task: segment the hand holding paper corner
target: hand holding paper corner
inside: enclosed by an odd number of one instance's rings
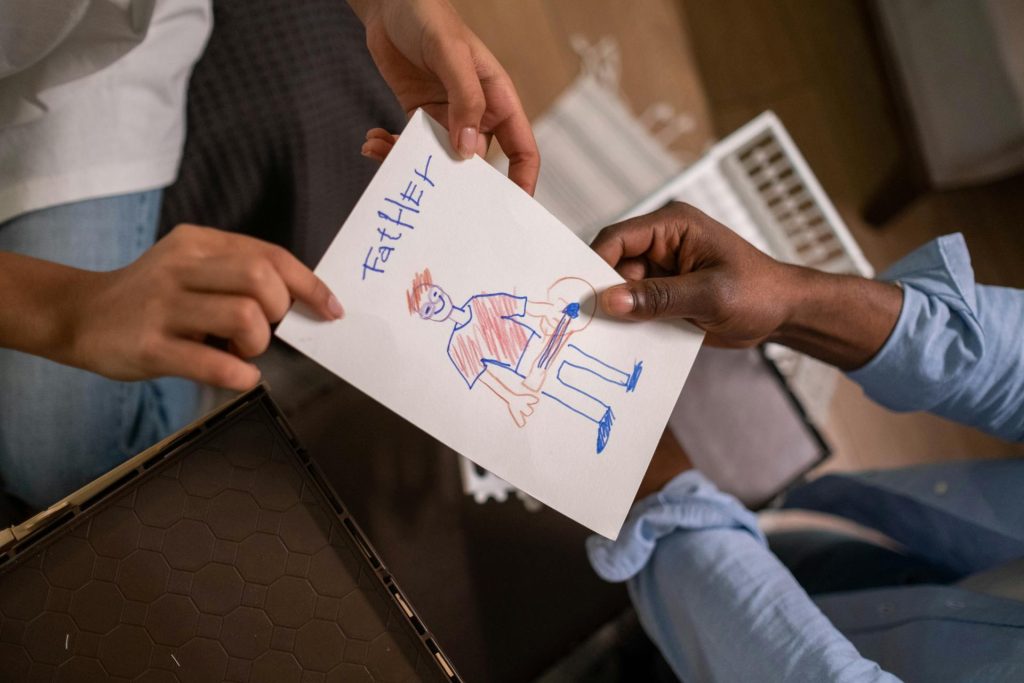
[[[422,112],[417,111],[315,271],[346,303],[345,319],[323,324],[297,306],[276,331],[282,339],[473,461],[550,506],[605,536],[616,537],[701,343],[702,333],[685,322],[663,321],[637,326],[609,320],[598,311],[596,293],[624,281],[599,256],[518,187],[478,158],[458,161],[442,128]]]

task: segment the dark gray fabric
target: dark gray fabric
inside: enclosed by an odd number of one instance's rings
[[[699,353],[669,422],[669,426],[685,448],[695,466],[722,490],[735,496],[753,510],[764,505],[827,455],[827,448],[810,428],[782,381],[757,349],[721,349],[704,345]]]
[[[883,587],[950,583],[960,578],[959,574],[931,563],[921,558],[901,553],[835,532],[818,530],[801,530],[769,534],[768,539],[771,550],[786,566],[805,590],[811,595],[879,588]]]
[[[243,232],[282,244],[312,266],[319,259],[378,166],[359,153],[367,129],[376,125],[398,131],[404,124],[404,114],[369,57],[362,25],[343,0],[214,0],[214,33],[191,79],[188,97],[188,133],[179,180],[166,192],[161,224],[164,231],[183,221]]]

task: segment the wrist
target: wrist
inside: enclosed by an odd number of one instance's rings
[[[74,269],[66,274],[60,286],[61,296],[55,297],[54,304],[50,309],[49,333],[46,343],[46,350],[42,355],[59,362],[81,368],[88,368],[89,323],[95,316],[94,301],[98,295],[102,282],[111,274]]]
[[[781,268],[774,279],[781,284],[781,305],[784,315],[779,325],[766,341],[792,346],[795,341],[808,330],[813,328],[820,320],[821,298],[829,286],[828,280],[832,275],[806,267],[790,264],[780,264]]]
[[[71,322],[77,316],[76,307],[83,297],[84,282],[97,274],[18,254],[0,252],[0,346],[48,358],[60,362],[67,362],[74,334]]]
[[[895,326],[902,308],[903,292],[898,286],[851,275],[829,273],[791,265],[787,278],[789,293],[788,311],[784,321],[768,339],[807,354],[846,371],[857,369],[870,361],[886,342]]]

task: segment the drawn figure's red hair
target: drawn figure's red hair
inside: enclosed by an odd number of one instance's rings
[[[433,283],[432,277],[428,267],[421,272],[416,274],[413,279],[411,289],[407,291],[407,298],[408,310],[410,314],[418,314],[423,293],[426,292]]]

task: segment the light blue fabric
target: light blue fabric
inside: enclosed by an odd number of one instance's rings
[[[193,419],[198,405],[198,388],[191,382],[172,378],[143,382],[118,382],[15,351],[0,348],[0,477],[5,490],[34,507],[47,506]],[[114,270],[133,261],[154,243],[162,195],[161,190],[71,203],[25,214],[0,225],[0,250],[20,253],[89,270]]]
[[[614,544],[598,536],[588,539],[587,548],[592,565],[601,577],[614,582],[629,579],[628,591],[644,627],[682,681],[894,681],[873,662],[863,659],[845,637],[833,627],[776,557],[770,552],[753,516],[734,497],[720,492],[696,470],[681,473],[661,491],[636,504]]]
[[[958,233],[934,240],[902,259],[882,275],[882,279],[902,282],[904,293],[903,308],[892,335],[876,356],[864,367],[849,374],[873,400],[896,411],[925,410],[1015,441],[1024,440],[1024,291],[976,284],[963,236]]]
[[[625,581],[644,627],[683,681],[884,681],[1024,681],[1024,604],[949,586],[894,587],[819,596],[812,600],[770,551],[747,510],[696,472],[686,472],[633,508],[616,542],[593,536],[586,545],[593,568],[608,581]],[[954,234],[929,243],[894,266],[884,277],[902,282],[905,302],[893,334],[873,360],[851,375],[874,400],[898,410],[929,410],[1011,439],[1024,440],[1024,292],[975,284],[963,237]],[[844,514],[885,531],[931,561],[962,573],[985,569],[1024,554],[1024,461],[940,465],[860,475],[826,477],[791,494],[788,504]]]

